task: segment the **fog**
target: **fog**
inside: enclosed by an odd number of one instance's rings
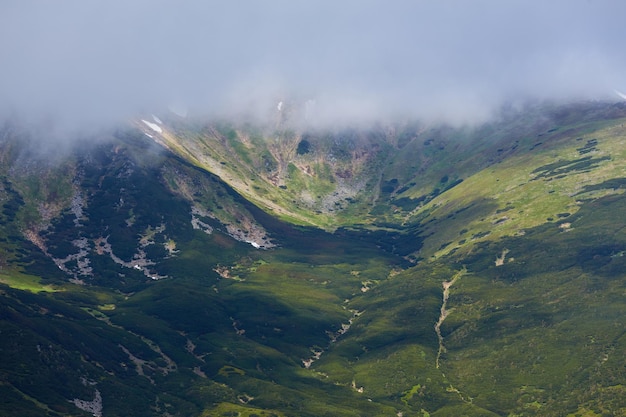
[[[0,111],[3,116],[54,126],[58,129],[79,129],[116,124],[145,113],[161,114],[174,104],[202,117],[239,117],[243,114],[264,118],[277,111],[277,102],[307,104],[306,121],[313,124],[358,123],[397,118],[410,118],[468,124],[487,119],[502,103],[522,103],[528,100],[566,100],[599,99],[622,100],[614,91],[626,91],[625,2],[617,0],[492,1],[371,1],[365,0],[267,1],[135,0],[131,2],[84,0],[43,1],[4,0],[0,5]]]

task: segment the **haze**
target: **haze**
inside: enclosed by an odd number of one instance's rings
[[[619,99],[614,90],[626,90],[625,1],[390,1],[242,1],[232,2],[135,0],[131,2],[91,1],[38,1],[4,0],[0,6],[0,111],[6,115],[71,127],[100,126],[119,122],[143,112],[158,113],[173,104],[182,104],[195,114],[227,116],[248,113],[262,116],[276,110],[277,102],[315,102],[310,118],[320,123],[357,122],[393,117],[418,118],[463,123],[486,119],[499,105],[534,99]]]

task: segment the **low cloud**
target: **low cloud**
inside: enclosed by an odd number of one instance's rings
[[[483,1],[444,0],[439,2],[363,0],[294,2],[285,0],[224,2],[145,0],[126,2],[67,0],[61,2],[6,0],[0,6],[0,112],[30,120],[51,120],[65,130],[116,124],[143,112],[160,112],[173,103],[182,103],[194,114],[224,116],[251,114],[263,117],[280,101],[304,103],[310,101],[308,120],[312,123],[350,123],[402,117],[463,123],[486,119],[502,103],[538,99],[620,99],[613,92],[626,90],[625,3],[619,0]]]

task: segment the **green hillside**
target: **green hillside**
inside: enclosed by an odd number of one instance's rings
[[[563,106],[543,105],[504,113],[487,125],[463,128],[407,123],[368,129],[302,130],[284,120],[270,126],[221,121],[212,123],[160,116],[159,131],[141,121],[53,157],[35,152],[38,138],[5,126],[0,143],[0,415],[17,416],[581,416],[626,415],[626,323],[622,320],[626,309],[626,197],[626,105],[593,102]]]

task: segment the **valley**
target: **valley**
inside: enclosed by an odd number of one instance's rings
[[[404,122],[389,126],[328,130],[303,129],[286,118],[268,125],[186,119],[174,114],[150,115],[52,159],[33,152],[37,139],[7,124],[0,135],[0,414],[22,416],[433,416],[601,416],[626,414],[625,386],[626,310],[626,219],[626,106],[622,103],[584,102],[565,105],[547,103],[504,113],[486,125],[457,127]]]

